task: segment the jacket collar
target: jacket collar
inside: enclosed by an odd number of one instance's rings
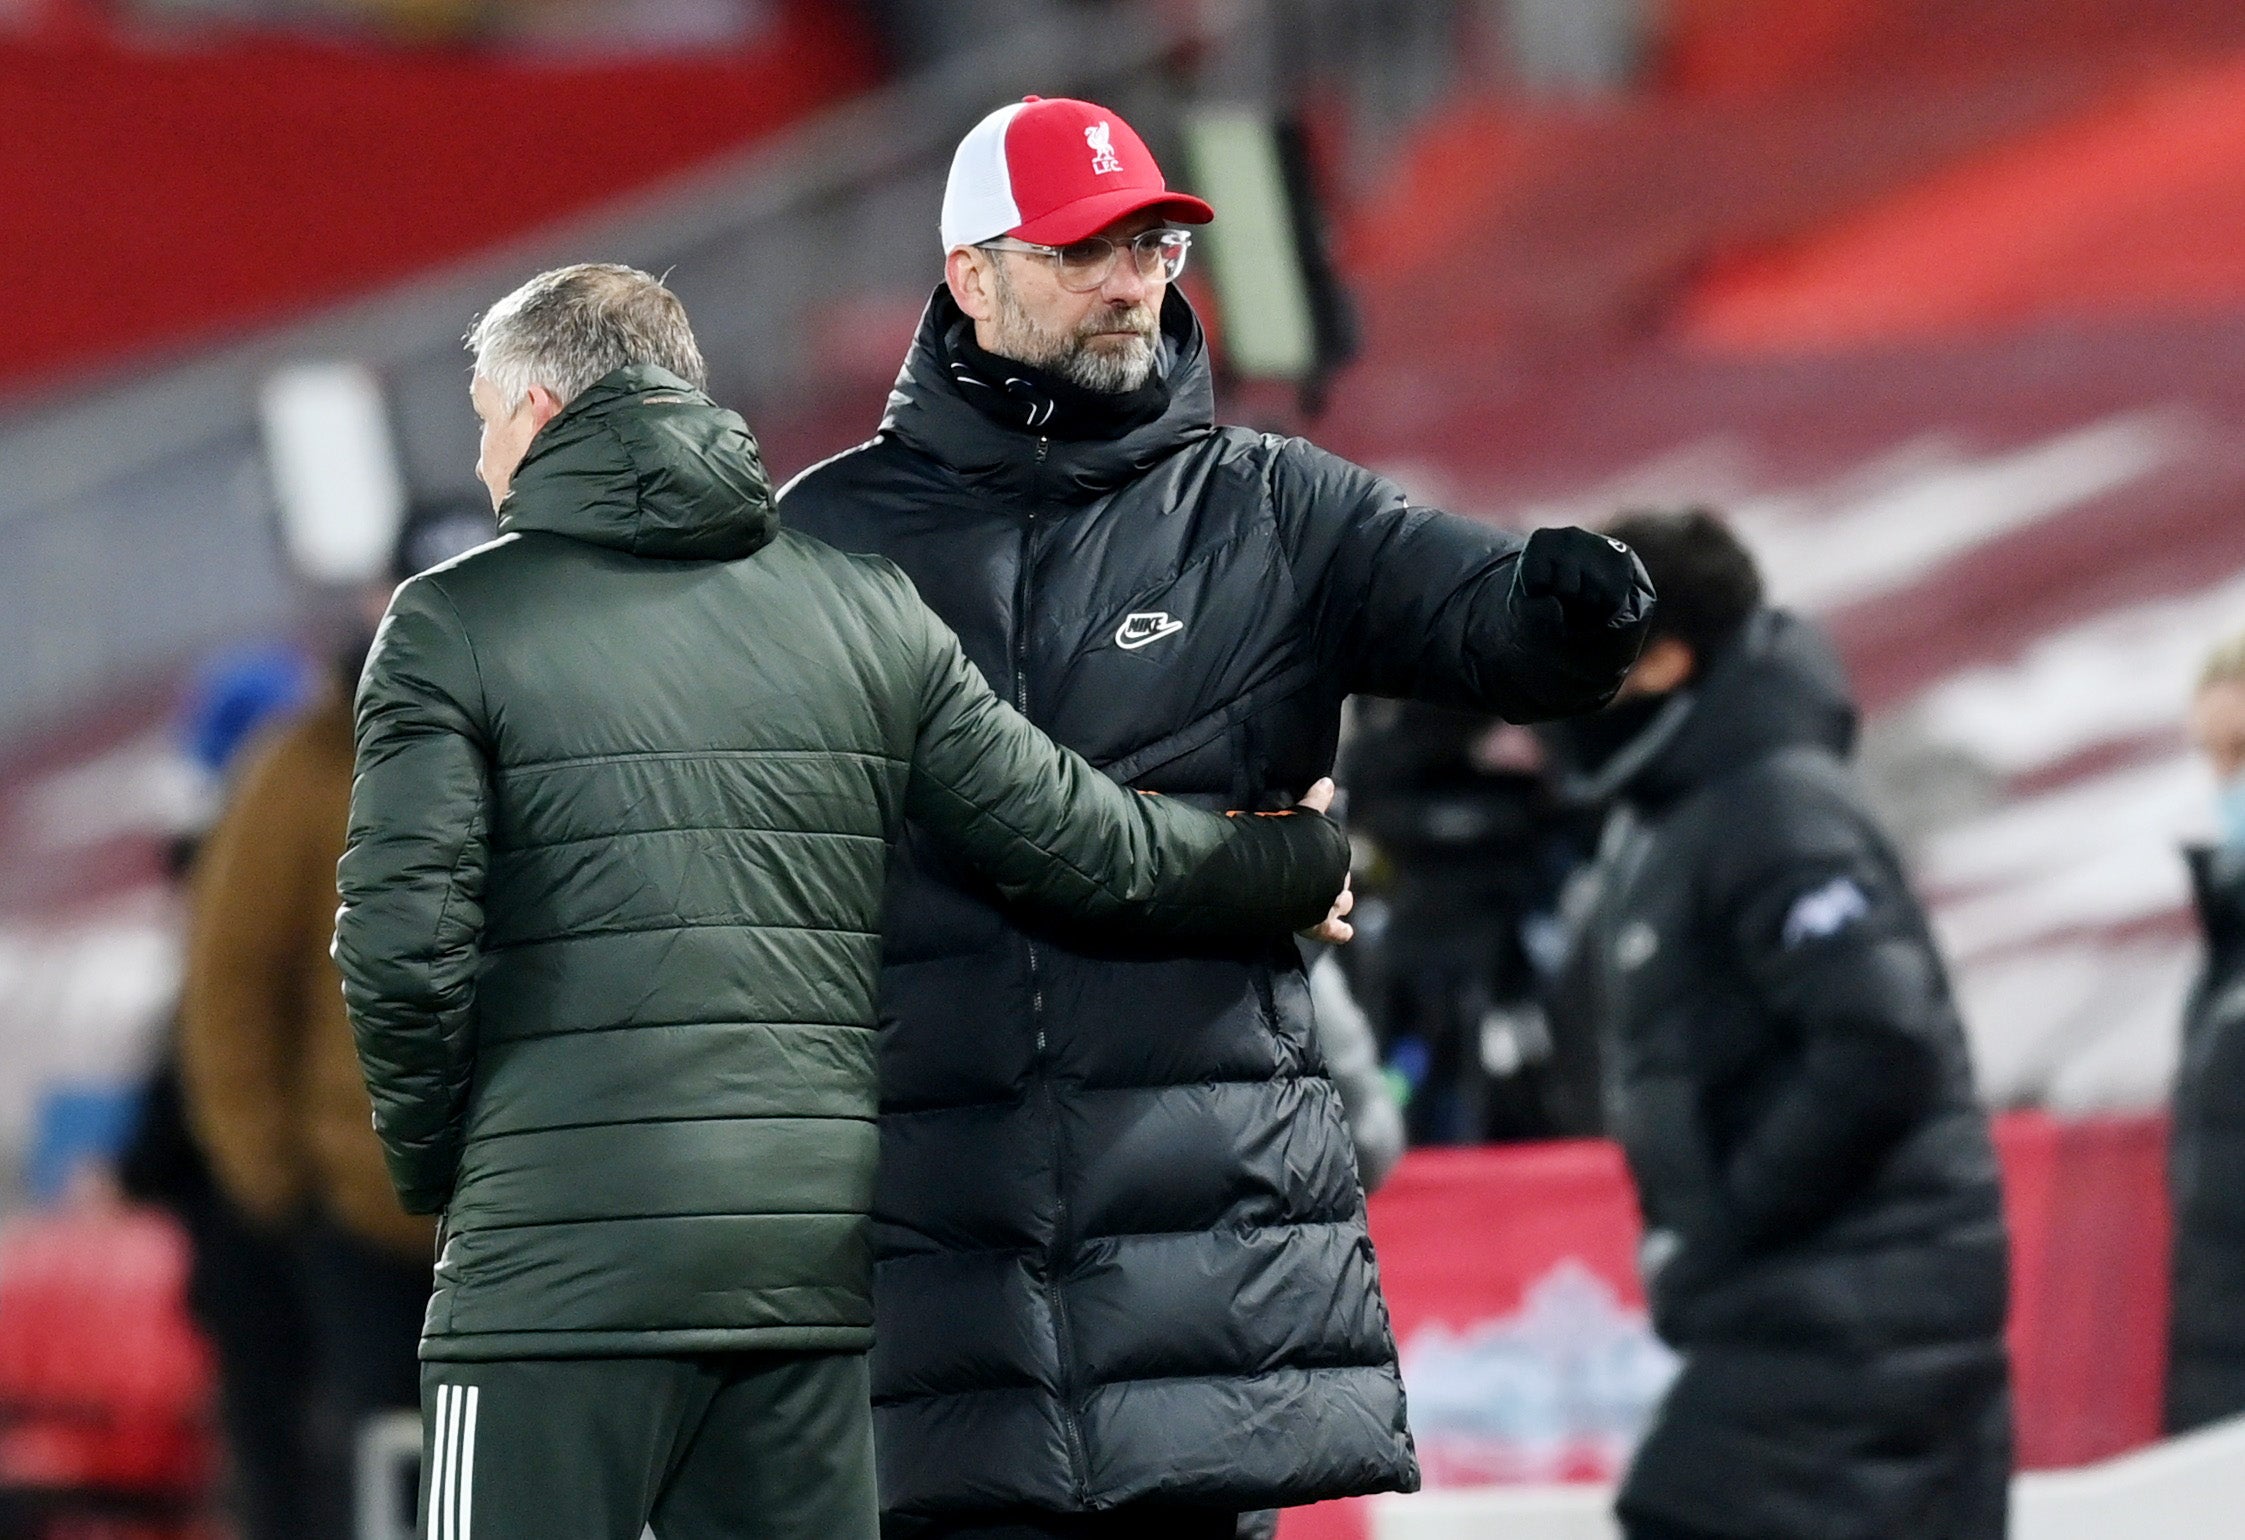
[[[1620,757],[1628,766],[1610,791],[1628,801],[1648,809],[1668,804],[1715,780],[1791,747],[1817,746],[1844,760],[1853,754],[1858,719],[1840,660],[1820,631],[1783,610],[1765,609],[1753,615],[1740,635],[1712,659],[1697,682],[1677,695]]]
[[[945,287],[936,288],[889,400],[881,429],[975,485],[1025,501],[1087,503],[1139,477],[1162,460],[1213,431],[1214,386],[1204,335],[1188,301],[1173,287],[1166,296],[1162,316],[1163,353],[1169,390],[1167,404],[1155,418],[1126,426],[1112,436],[1058,438],[997,420],[968,399],[947,364],[946,334],[965,319]]]
[[[752,554],[774,539],[779,525],[758,445],[742,420],[675,375],[654,366],[630,366],[607,375],[577,397],[534,438],[500,510],[500,530],[556,533],[638,556],[669,559],[735,559]]]

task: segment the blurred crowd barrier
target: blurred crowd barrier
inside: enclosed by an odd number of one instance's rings
[[[2158,1536],[2162,1540],[2218,1540],[2235,1532],[2235,1495],[2245,1468],[2245,1423],[2233,1422],[2084,1469],[2021,1475],[2013,1484],[2012,1540],[2108,1540],[2114,1536]],[[1509,1540],[1620,1540],[1611,1512],[1612,1491],[1602,1485],[1461,1489],[1379,1499],[1372,1507],[1371,1540],[1480,1540],[1497,1533]]]
[[[1414,1152],[1370,1205],[1385,1289],[1402,1354],[1415,1435],[1430,1489],[1609,1481],[1617,1474],[1673,1368],[1651,1333],[1636,1272],[1637,1212],[1618,1149],[1600,1140]],[[0,1230],[0,1507],[75,1502],[143,1516],[193,1510],[210,1476],[210,1365],[187,1314],[185,1242],[169,1220],[138,1210],[77,1207],[19,1217]],[[2024,1111],[1997,1122],[2013,1254],[2011,1346],[2017,1390],[2020,1467],[2032,1471],[2080,1467],[2152,1443],[2159,1435],[2169,1246],[2162,1117],[2062,1120]],[[1343,1502],[1289,1513],[1283,1540],[1364,1540],[1370,1505]]]
[[[1608,1482],[1617,1476],[1674,1366],[1651,1332],[1636,1271],[1637,1210],[1619,1149],[1600,1140],[1535,1145],[1413,1151],[1371,1202],[1372,1227],[1409,1393],[1413,1432],[1430,1490],[1509,1484]],[[2168,1233],[2164,1118],[2149,1116],[2063,1120],[2021,1111],[1996,1122],[2012,1245],[2011,1344],[2022,1470],[2075,1468],[2153,1443],[2159,1436],[2166,1333]],[[1364,1540],[1371,1505],[1339,1503],[1289,1513],[1282,1540]]]

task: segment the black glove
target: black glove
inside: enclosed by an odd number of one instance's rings
[[[1548,638],[1580,643],[1634,660],[1655,600],[1649,577],[1634,552],[1618,540],[1576,527],[1549,527],[1531,532],[1518,559],[1510,602],[1519,617]]]

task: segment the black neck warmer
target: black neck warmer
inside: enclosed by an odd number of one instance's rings
[[[976,342],[972,321],[962,317],[944,332],[944,367],[963,395],[986,416],[1008,428],[1064,440],[1112,440],[1161,417],[1170,401],[1167,339],[1160,340],[1160,357],[1144,385],[1120,394],[1089,390],[1039,367],[988,352]]]
[[[1571,807],[1599,807],[1623,793],[1653,759],[1662,754],[1693,709],[1696,698],[1691,690],[1683,689],[1624,700],[1597,713],[1538,725],[1536,732],[1553,752],[1560,772],[1557,787],[1562,802]]]

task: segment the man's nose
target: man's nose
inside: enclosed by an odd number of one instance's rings
[[[1152,287],[1152,282],[1139,271],[1135,253],[1126,245],[1118,252],[1114,265],[1101,289],[1102,297],[1119,305],[1133,305],[1145,300]]]

